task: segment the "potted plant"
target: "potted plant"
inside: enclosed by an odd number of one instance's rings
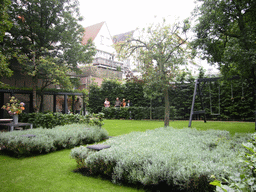
[[[18,115],[22,113],[23,110],[25,110],[25,103],[18,101],[18,99],[16,99],[13,95],[10,99],[10,102],[5,105],[2,106],[2,109],[7,110],[8,113],[12,116],[13,116],[13,120],[14,124],[17,124],[18,122]]]

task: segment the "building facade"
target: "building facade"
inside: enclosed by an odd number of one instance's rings
[[[91,83],[96,82],[100,86],[104,78],[115,79],[122,80],[122,74],[124,69],[123,62],[118,61],[116,57],[117,53],[113,46],[113,40],[108,28],[106,22],[102,22],[100,23],[86,27],[82,43],[86,44],[90,38],[95,46],[97,51],[93,61],[91,64],[83,64],[79,66],[83,73],[79,76],[81,85],[78,89],[88,88]]]

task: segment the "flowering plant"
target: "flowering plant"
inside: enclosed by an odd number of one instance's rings
[[[10,103],[6,103],[8,104],[2,106],[2,109],[7,110],[10,115],[21,114],[24,109],[25,111],[25,103],[17,101],[19,100],[17,99],[13,96],[10,98]]]

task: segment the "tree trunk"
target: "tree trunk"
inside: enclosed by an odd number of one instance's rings
[[[256,68],[254,65],[254,70],[253,79],[254,83],[253,84],[254,96],[253,99],[254,97],[253,101],[254,99],[254,103],[255,113],[254,111],[255,115],[255,132],[256,130]]]
[[[165,116],[164,123],[164,127],[168,127],[169,125],[170,108],[169,98],[168,89],[169,88],[165,88],[164,92],[165,104]]]
[[[41,97],[40,102],[40,112],[43,112],[44,110],[44,94],[40,94],[40,99]]]
[[[36,78],[34,77],[32,77],[33,87],[33,111],[35,112],[39,111],[37,109],[37,92],[36,94],[37,84],[38,82]]]
[[[150,100],[150,120],[152,120],[152,97]]]

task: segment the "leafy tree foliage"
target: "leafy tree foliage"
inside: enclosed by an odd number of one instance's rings
[[[171,86],[170,82],[174,82],[176,77],[179,72],[179,65],[186,64],[187,49],[186,42],[187,40],[186,33],[190,26],[187,20],[182,23],[175,23],[171,25],[166,24],[165,20],[161,23],[157,24],[153,24],[146,29],[142,29],[138,37],[127,38],[124,42],[121,42],[116,45],[118,51],[120,55],[124,58],[128,57],[132,55],[139,61],[143,64],[142,71],[143,69],[143,78],[145,81],[147,87],[154,87],[158,89],[156,91],[163,93],[165,100],[165,121],[164,125],[168,127],[169,123],[170,105],[168,91]],[[151,98],[153,98],[153,95],[146,94]],[[181,36],[184,35],[184,38]]]
[[[11,28],[12,24],[10,20],[9,22],[9,16],[7,12],[9,6],[11,2],[10,0],[1,0],[0,3],[0,44],[2,41],[6,31]],[[8,64],[6,61],[6,57],[3,55],[1,49],[0,51],[0,77],[5,76],[9,77],[12,75],[12,71],[9,69]]]
[[[18,63],[18,68],[23,71],[24,74],[32,76],[35,87],[40,78],[42,82],[41,90],[52,84],[59,85],[66,88],[72,88],[77,81],[70,77],[71,72],[79,72],[77,65],[80,63],[90,63],[95,52],[95,48],[91,41],[84,45],[81,44],[83,34],[84,30],[82,26],[78,24],[78,21],[82,19],[79,15],[78,1],[74,0],[13,0],[8,13],[13,23],[13,27],[8,31],[8,35],[4,37],[4,44],[3,51],[5,54],[9,54],[13,65]]]
[[[204,56],[210,63],[218,63],[222,73],[226,77],[234,75],[238,75],[243,79],[247,81],[254,90],[254,100],[255,102],[256,88],[256,60],[255,56],[256,52],[256,18],[255,14],[256,10],[256,1],[252,0],[197,0],[202,4],[195,11],[195,15],[198,19],[198,23],[195,28],[195,30],[197,37],[193,44],[198,48],[201,49]]]
[[[130,80],[123,84],[115,80],[104,80],[104,81],[101,87],[95,84],[90,87],[89,104],[87,109],[91,112],[96,113],[103,111],[106,118],[118,118],[149,119],[150,117],[153,119],[164,119],[164,100],[163,95],[159,95],[151,99],[143,94],[147,88],[144,82],[135,78],[136,79]],[[215,82],[209,82],[204,85],[203,92],[203,100],[206,113],[206,120],[235,120],[254,121],[253,90],[248,81],[234,80],[227,82],[223,81]],[[177,77],[176,84],[169,89],[170,113],[170,118],[188,120],[190,115],[192,98],[193,97],[195,76],[190,75],[186,75],[183,73]],[[103,103],[106,97],[107,97],[112,108],[114,106],[116,97],[123,98],[131,100],[133,106],[129,108],[123,108],[117,112],[115,108],[103,109]],[[196,111],[202,111],[200,99],[197,98],[194,106]],[[202,119],[203,116],[194,114],[193,119]],[[219,102],[220,104],[220,116],[212,115],[212,113],[219,113]],[[200,78],[206,78],[206,77],[201,69]],[[219,98],[219,93],[220,95],[220,101]]]
[[[9,16],[7,12],[8,8],[9,4],[10,6],[11,1],[9,0],[1,0],[0,3],[0,42],[2,41],[4,36],[5,36],[5,33],[12,25],[11,21],[9,20]]]
[[[6,76],[7,77],[12,77],[10,76],[14,73],[13,72],[9,67],[9,65],[7,61],[5,60],[7,60],[5,56],[3,55],[1,51],[0,52],[0,77]],[[1,82],[0,82],[1,85],[3,83]]]

